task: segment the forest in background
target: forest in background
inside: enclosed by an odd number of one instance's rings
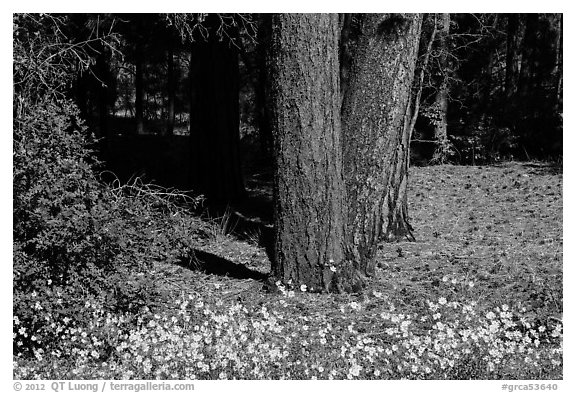
[[[263,48],[266,40],[265,18],[254,15],[224,15],[213,29],[203,21],[208,15],[194,14],[190,23],[169,15],[159,14],[84,15],[76,14],[66,25],[66,36],[78,43],[94,34],[100,34],[110,28],[114,39],[91,47],[93,63],[85,69],[78,69],[70,92],[91,129],[102,141],[101,156],[125,180],[135,173],[147,173],[148,177],[167,185],[188,188],[198,185],[200,179],[190,180],[189,166],[203,163],[187,163],[188,147],[199,146],[197,151],[219,151],[201,132],[193,133],[193,142],[168,137],[190,135],[190,129],[199,130],[210,128],[201,114],[212,111],[207,106],[210,101],[221,103],[214,115],[231,118],[229,126],[237,132],[225,144],[237,144],[240,139],[252,147],[249,151],[271,157],[271,130],[265,106],[266,67]],[[413,100],[418,101],[410,144],[413,163],[419,165],[431,163],[480,164],[509,160],[558,160],[562,155],[562,17],[558,14],[428,14],[423,20],[417,68],[412,89]],[[359,25],[353,14],[340,18],[341,83],[344,87]],[[214,58],[197,44],[207,36],[230,47],[230,53],[212,54],[223,59]],[[226,88],[235,97],[229,105],[224,105]],[[218,166],[205,157],[207,171]],[[221,155],[234,156],[237,148]],[[146,138],[139,135],[162,136],[166,138]],[[213,173],[218,179],[224,176],[215,169]],[[127,156],[124,151],[129,145],[132,153]],[[232,85],[222,85],[227,77]],[[238,157],[231,166],[239,167]],[[174,175],[177,168],[184,174]],[[202,64],[213,64],[204,70]]]
[[[409,164],[496,164],[509,160],[548,160],[557,165],[562,160],[562,16],[554,14],[322,14],[293,15],[181,14],[14,14],[14,350],[19,376],[58,375],[56,364],[75,375],[88,375],[92,367],[106,373],[108,364],[122,365],[122,378],[149,376],[149,366],[165,377],[169,372],[156,359],[130,372],[116,340],[136,341],[131,332],[146,333],[141,321],[167,312],[163,286],[157,283],[157,263],[194,268],[215,274],[258,281],[268,296],[294,297],[294,291],[383,296],[376,285],[383,282],[382,242],[416,240],[408,211],[408,195],[422,196],[418,189],[407,189]],[[548,376],[557,377],[561,312],[557,290],[532,280],[517,300],[530,302],[529,320],[511,318],[506,307],[495,309],[501,320],[482,341],[515,348],[522,340],[551,367]],[[435,378],[520,376],[492,356],[495,348],[458,343],[456,355],[484,354],[470,371],[464,362],[448,365],[436,347],[446,338],[440,335],[427,344],[431,363],[412,363],[410,350],[396,359],[399,371],[386,371],[388,377],[406,376]],[[271,270],[256,271],[219,256],[232,233],[265,249]],[[300,368],[296,363],[279,375],[272,367],[263,374],[235,368],[233,358],[216,373],[209,364],[196,364],[197,374],[172,370],[178,377],[283,376]],[[353,357],[340,366],[339,377],[358,377],[362,369],[377,379],[381,370]],[[542,244],[553,267],[542,273],[552,282],[558,280],[558,237],[555,231]],[[239,311],[237,319],[264,317],[267,340],[274,340],[275,324],[265,308]],[[555,173],[544,188],[534,187],[547,209],[557,208]],[[457,302],[451,289],[430,310],[449,304],[466,314],[472,305]],[[181,300],[179,315],[191,318],[188,299],[201,310],[206,299],[198,286],[199,296]],[[523,377],[537,376],[539,358],[526,357]],[[216,352],[188,353],[182,357],[211,356],[219,360],[226,349],[217,346],[201,349]],[[501,279],[499,268],[487,275],[481,268],[458,273]],[[203,313],[220,326],[214,307],[236,306],[218,301]],[[408,326],[386,312],[382,318],[397,323],[399,338]],[[319,352],[327,366],[339,348]],[[504,279],[522,277],[525,269],[516,267]],[[492,316],[469,323],[494,327]],[[410,306],[426,307],[425,296],[416,296]],[[541,341],[530,330],[538,324],[544,348],[535,351]],[[481,313],[499,306],[481,301]],[[335,346],[351,337],[331,335]],[[119,329],[116,339],[104,333],[108,328]],[[514,189],[527,186],[521,179],[511,181]],[[460,328],[458,320],[449,320],[450,329]],[[439,278],[453,282],[454,271]],[[238,208],[245,202],[253,216]],[[477,258],[453,254],[448,259]],[[457,281],[473,289],[474,281]],[[251,301],[262,302],[259,291]],[[354,300],[351,310],[363,309]],[[94,337],[89,344],[82,331]]]
[[[417,77],[413,87],[415,95],[420,92],[420,105],[414,138],[417,142],[432,142],[441,129],[448,128],[450,141],[457,150],[442,158],[462,164],[471,164],[474,158],[480,163],[513,157],[520,160],[558,158],[561,154],[562,70],[562,17],[558,14],[431,14],[425,16],[422,29]],[[264,44],[256,32],[263,19],[256,15],[224,16],[217,31],[212,32],[200,23],[207,15],[197,14],[196,29],[183,32],[174,16],[153,14],[105,15],[91,21],[96,16],[79,14],[67,25],[73,40],[80,41],[91,34],[85,26],[99,22],[101,30],[114,25],[114,43],[103,47],[89,70],[82,70],[74,82],[74,95],[83,114],[102,136],[143,134],[164,135],[189,135],[191,103],[199,88],[193,79],[206,55],[198,52],[181,34],[190,34],[189,39],[202,41],[203,34],[215,36],[236,52],[238,69],[225,70],[214,68],[202,72],[218,75],[236,74],[239,93],[240,137],[267,133],[262,105],[265,76],[262,48]],[[346,83],[346,67],[354,47],[358,24],[353,14],[341,18],[341,51],[342,84]],[[425,151],[423,158],[431,160],[430,153]],[[470,151],[475,146],[475,157]]]

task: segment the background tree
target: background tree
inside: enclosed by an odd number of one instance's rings
[[[237,38],[238,32],[236,28],[228,28],[227,33],[231,40],[224,40],[216,31],[221,28],[222,20],[218,15],[209,15],[204,22],[207,29],[207,38],[193,41],[190,68],[191,97],[190,112],[190,129],[192,185],[196,191],[206,195],[211,201],[220,202],[236,200],[244,196],[244,188],[240,161],[239,142],[240,138],[239,99],[239,76],[238,47],[233,44],[233,40]]]
[[[557,86],[562,67],[560,52],[562,44],[561,18],[559,14],[453,14],[453,31],[450,36],[454,46],[451,54],[454,61],[454,77],[458,82],[453,84],[451,93],[455,103],[449,110],[449,125],[459,160],[466,163],[494,162],[500,159],[513,157],[522,159],[547,158],[561,154],[562,120]]]
[[[422,18],[421,14],[364,14],[355,16],[355,49],[352,58],[347,85],[342,107],[344,174],[348,199],[347,240],[353,259],[359,263],[360,270],[367,275],[373,273],[377,244],[381,238],[393,239],[411,235],[408,222],[406,189],[409,152],[409,114],[410,91],[413,80]]]
[[[435,95],[435,99],[434,106],[437,110],[438,115],[434,125],[434,131],[435,149],[432,162],[439,163],[443,163],[447,161],[450,150],[448,138],[448,109],[450,72],[449,57],[449,43],[448,43],[450,28],[450,13],[443,13],[439,15],[439,22],[437,52],[437,66],[438,71],[439,87]]]

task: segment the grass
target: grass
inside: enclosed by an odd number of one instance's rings
[[[260,282],[204,274],[179,266],[158,262],[151,273],[163,288],[160,299],[136,316],[105,314],[99,304],[84,304],[94,317],[88,326],[77,326],[73,320],[53,320],[54,334],[60,337],[58,348],[39,348],[33,358],[14,356],[14,377],[18,379],[157,379],[561,379],[563,375],[562,350],[562,176],[545,165],[510,163],[501,166],[485,167],[437,166],[411,169],[410,184],[410,214],[417,241],[380,245],[376,275],[361,295],[310,294],[297,288],[281,287],[280,293],[267,293]],[[224,220],[200,248],[264,273],[270,266],[264,251],[252,243],[238,241],[226,233]]]

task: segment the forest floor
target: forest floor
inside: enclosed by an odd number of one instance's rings
[[[267,228],[270,173],[251,176],[247,184],[257,205],[248,210],[261,213],[247,218],[259,223],[239,239],[232,210],[221,218],[213,218],[198,243],[195,259],[190,265],[154,262],[151,270],[138,273],[154,279],[153,300],[135,314],[112,315],[97,304],[86,302],[83,309],[92,316],[87,325],[69,327],[69,317],[55,325],[59,349],[46,354],[39,349],[32,358],[20,357],[14,367],[16,379],[164,379],[187,380],[220,379],[480,379],[514,379],[555,380],[563,378],[563,257],[562,198],[563,176],[559,168],[542,163],[509,163],[496,166],[436,166],[411,168],[409,184],[409,213],[416,241],[380,244],[376,272],[361,294],[315,294],[283,286],[272,292],[264,279],[271,268],[257,228]]]
[[[473,305],[481,315],[517,309],[526,331],[541,325],[541,332],[562,320],[563,287],[562,170],[544,163],[519,163],[512,162],[494,166],[436,166],[411,168],[409,182],[409,214],[416,242],[383,243],[379,248],[376,274],[362,294],[308,294],[297,290],[274,294],[265,291],[261,280],[241,279],[189,270],[185,267],[157,263],[153,273],[162,284],[167,308],[174,307],[173,298],[192,293],[208,302],[218,301],[221,308],[239,305],[255,310],[267,310],[277,316],[293,339],[306,342],[309,335],[300,327],[324,323],[342,332],[346,330],[385,343],[392,342],[383,337],[388,312],[414,319],[448,305]],[[241,241],[229,234],[224,221],[201,249],[258,272],[269,273],[270,266],[266,253],[253,241]],[[519,374],[508,367],[498,368],[491,375],[495,378],[562,378],[561,367],[544,368],[536,365],[539,372]],[[433,375],[437,378],[488,378],[484,372],[460,371]],[[421,317],[422,323],[414,325],[424,338],[426,329],[439,329],[433,322],[440,314],[431,318]],[[308,378],[308,372],[298,376],[293,363],[287,378]],[[446,312],[449,327],[459,323]],[[494,368],[487,359],[480,367]],[[339,344],[333,351],[346,351]],[[353,369],[348,375],[357,376]],[[388,377],[394,378],[393,372],[389,372]]]

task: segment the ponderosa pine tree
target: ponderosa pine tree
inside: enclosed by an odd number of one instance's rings
[[[362,273],[369,275],[374,272],[377,244],[382,239],[389,240],[411,236],[411,229],[407,220],[407,176],[409,153],[410,94],[417,57],[422,18],[422,14],[363,14],[355,17],[357,21],[357,41],[350,68],[342,108],[344,175],[347,193],[347,225],[346,242],[350,259],[354,260]]]
[[[306,285],[307,289],[313,291],[351,291],[361,284],[350,263],[346,261],[344,242],[345,206],[345,189],[342,173],[339,70],[338,49],[338,14],[277,14],[272,16],[271,42],[269,47],[271,119],[274,138],[275,171],[274,188],[275,205],[274,209],[275,243],[272,270],[276,278],[296,286]]]

